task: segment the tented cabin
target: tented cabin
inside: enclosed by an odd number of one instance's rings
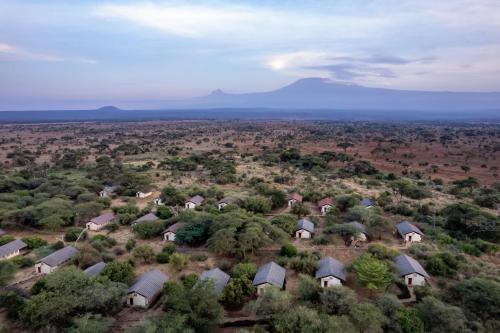
[[[115,186],[105,186],[99,193],[99,197],[104,198],[111,197],[115,192],[117,187]]]
[[[295,234],[295,238],[301,239],[302,238],[307,239],[312,238],[313,233],[314,235],[314,230],[315,226],[313,222],[305,218],[298,220]]]
[[[374,206],[375,206],[375,202],[370,199],[366,198],[365,198],[360,201],[360,205],[364,207],[365,208],[370,208]]]
[[[102,261],[101,261],[89,267],[84,270],[84,274],[88,276],[89,277],[94,277],[100,275],[100,274],[104,269],[106,267],[106,263],[105,263]]]
[[[288,207],[290,207],[294,205],[294,204],[298,202],[302,202],[303,198],[300,194],[296,193],[292,193],[288,195]]]
[[[160,295],[163,289],[164,284],[170,279],[165,274],[158,270],[153,270],[143,274],[129,287],[127,297],[127,305],[133,307],[137,307],[148,308]]]
[[[203,271],[199,278],[198,282],[209,280],[213,281],[215,292],[219,294],[223,291],[224,288],[227,284],[230,278],[230,276],[229,275],[218,268],[214,268],[214,269]]]
[[[357,237],[353,237],[357,239],[355,240],[363,241],[367,241],[368,231],[367,227],[363,224],[357,221],[352,221],[344,224],[347,225],[351,227],[358,232],[358,233]]]
[[[201,196],[200,195],[196,195],[185,202],[185,208],[188,209],[193,209],[199,206],[203,203],[205,199]]]
[[[220,210],[229,205],[235,202],[235,199],[230,197],[226,197],[218,201],[218,209]]]
[[[115,217],[113,213],[106,213],[108,214],[103,214],[99,216],[93,218],[87,223],[86,224],[86,229],[92,231],[98,231],[100,230],[110,223],[111,223],[114,218]]]
[[[136,198],[143,199],[148,197],[152,195],[153,193],[153,189],[151,188],[145,188],[137,192],[136,193]]]
[[[175,241],[176,237],[176,234],[178,230],[185,226],[185,223],[179,222],[170,226],[164,231],[163,232],[163,240],[166,241]]]
[[[27,247],[27,244],[25,243],[21,240],[17,239],[1,246],[0,247],[0,260],[3,260],[12,258],[18,255],[20,255],[21,251]]]
[[[131,226],[133,227],[138,224],[145,222],[151,222],[155,221],[159,219],[154,213],[149,213],[145,215],[133,221],[132,220]]]
[[[331,257],[325,257],[318,261],[316,275],[315,273],[315,278],[320,280],[321,287],[327,287],[341,285],[346,281],[346,271],[343,263],[334,259]]]
[[[257,289],[257,295],[262,295],[263,291],[266,287],[273,286],[277,287],[280,289],[285,289],[286,279],[285,280],[286,272],[285,268],[284,268],[274,262],[270,262],[262,266],[260,266],[253,280],[253,284]]]
[[[429,276],[428,274],[420,264],[420,263],[411,257],[403,254],[395,257],[395,265],[399,272],[401,277],[403,277],[406,285],[409,286],[422,286],[426,284],[426,280]]]
[[[322,215],[325,215],[328,211],[329,210],[333,208],[334,204],[332,199],[328,197],[321,199],[318,203],[318,207],[320,210]]]
[[[66,247],[56,251],[49,255],[39,260],[35,265],[35,272],[38,274],[48,274],[52,272],[61,266],[68,262],[77,255],[79,251],[75,248],[71,246]]]
[[[403,239],[405,243],[420,242],[422,241],[423,233],[420,229],[411,223],[407,221],[402,221],[395,226],[397,234]]]

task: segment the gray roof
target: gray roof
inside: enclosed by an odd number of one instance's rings
[[[142,274],[128,289],[128,293],[132,293],[134,292],[143,296],[151,301],[162,291],[164,283],[170,279],[165,274],[158,270],[153,270]]]
[[[102,191],[109,193],[114,193],[117,188],[117,186],[105,186]]]
[[[89,221],[91,222],[98,225],[106,224],[110,222],[114,218],[114,214],[112,213],[107,213],[93,218]]]
[[[176,233],[177,231],[178,230],[182,228],[182,227],[186,225],[187,224],[182,222],[178,222],[168,227],[163,233],[170,232]]]
[[[132,225],[143,222],[150,222],[155,221],[159,219],[154,213],[149,213],[135,220],[131,223]]]
[[[367,234],[367,227],[363,224],[357,221],[352,221],[344,224],[349,225],[353,227],[359,232],[366,234]]]
[[[402,221],[395,226],[399,234],[403,236],[406,234],[414,232],[419,234],[422,235],[423,235],[422,231],[417,227],[411,223],[407,221]]]
[[[86,275],[91,277],[99,275],[102,272],[106,265],[103,261],[101,261],[85,269],[84,272]]]
[[[195,196],[187,200],[186,202],[191,202],[195,204],[196,205],[200,205],[204,200],[204,198],[202,196],[198,195]]]
[[[314,228],[315,226],[313,222],[305,218],[301,219],[297,222],[297,230],[303,229],[312,233],[314,233]]]
[[[0,236],[2,236],[6,234],[6,232],[2,229],[0,229]]]
[[[258,285],[262,284],[267,283],[271,284],[280,288],[283,288],[286,273],[286,269],[277,264],[273,262],[269,262],[259,268],[253,280],[253,285]]]
[[[365,207],[374,206],[374,202],[371,199],[365,198],[360,201],[360,205],[364,206]]]
[[[229,275],[218,268],[214,268],[214,269],[203,271],[201,275],[200,276],[199,281],[212,280],[213,280],[214,284],[214,288],[217,293],[223,292],[222,291],[228,282],[230,278],[230,276]]]
[[[56,251],[49,255],[39,260],[39,262],[42,262],[52,267],[54,267],[60,265],[74,257],[79,251],[75,248],[71,246],[66,247]]]
[[[2,246],[0,246],[0,258],[3,257],[7,256],[13,253],[26,247],[28,245],[21,240],[17,239],[17,240],[12,241]]]
[[[422,266],[421,266],[419,262],[414,259],[413,258],[403,254],[398,256],[395,259],[395,264],[401,276],[403,276],[414,273],[417,273],[425,277],[429,277],[429,276]]]
[[[222,199],[218,201],[218,204],[224,203],[229,204],[235,202],[235,198],[229,197],[226,197],[222,198]]]
[[[346,273],[345,268],[343,263],[339,261],[327,256],[318,261],[316,274],[315,275],[316,278],[321,278],[329,276],[333,276],[343,281],[347,280],[346,279]]]

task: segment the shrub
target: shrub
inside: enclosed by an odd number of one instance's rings
[[[35,249],[48,244],[49,243],[45,240],[37,236],[28,236],[21,239],[26,243],[28,248],[31,249]]]
[[[23,256],[19,256],[12,259],[12,263],[13,263],[20,268],[32,267],[35,263],[34,260],[28,257]]]
[[[76,227],[72,227],[67,230],[65,234],[64,239],[67,242],[73,242],[77,240],[80,235],[80,241],[81,240],[85,240],[87,236],[87,233],[84,229]],[[83,230],[83,234],[82,232]]]
[[[190,259],[193,261],[198,261],[202,262],[207,260],[208,258],[209,257],[205,254],[199,253],[201,254],[194,254],[190,256]]]
[[[384,260],[388,259],[390,260],[399,254],[400,253],[396,250],[388,248],[381,244],[371,244],[368,248],[368,253],[369,253],[374,257],[380,260]]]
[[[447,252],[442,252],[430,257],[427,259],[426,268],[428,272],[432,275],[442,276],[447,277],[451,277],[455,276],[459,268],[460,264],[456,257]]]
[[[0,246],[2,246],[15,240],[15,237],[10,235],[5,235],[0,237]]]
[[[280,254],[281,256],[292,257],[298,255],[298,251],[296,247],[292,244],[286,244],[281,247]]]
[[[136,240],[134,239],[129,239],[126,244],[126,250],[130,252],[135,246],[136,244]]]
[[[139,238],[144,239],[148,239],[150,238],[159,236],[165,228],[165,225],[163,221],[162,221],[156,220],[158,221],[152,221],[142,222],[135,225],[134,224],[133,230],[134,232]]]
[[[133,253],[134,258],[142,260],[145,263],[150,263],[154,260],[155,256],[153,249],[150,246],[146,245],[142,245],[134,248]]]
[[[170,263],[172,267],[178,271],[180,271],[186,266],[187,266],[189,259],[186,255],[179,253],[175,253],[171,255],[170,259]]]

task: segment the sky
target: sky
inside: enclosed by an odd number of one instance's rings
[[[0,4],[0,110],[55,109],[75,109],[114,105],[125,108],[156,108],[166,101],[205,95],[218,88],[230,93],[238,93],[274,90],[304,77],[324,77],[336,81],[372,87],[438,91],[500,91],[500,0],[384,0],[248,1],[199,1],[17,0],[2,0]]]

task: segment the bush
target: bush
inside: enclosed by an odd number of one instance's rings
[[[286,244],[281,247],[280,254],[281,256],[292,257],[298,255],[298,251],[296,247],[292,244]]]
[[[251,263],[239,263],[232,268],[231,273],[231,277],[234,278],[242,278],[253,279],[253,278],[257,271],[257,268],[255,264]]]
[[[142,245],[134,248],[133,253],[134,258],[142,260],[144,264],[150,263],[154,260],[155,256],[153,249],[149,246],[147,245]]]
[[[186,266],[187,266],[189,259],[186,255],[179,253],[175,253],[171,255],[170,259],[170,263],[172,267],[178,271],[180,271]]]
[[[107,277],[112,281],[124,283],[124,284],[128,285],[132,282],[134,278],[134,274],[132,265],[128,262],[120,262],[115,261],[107,263],[107,264],[101,274]]]
[[[22,256],[18,256],[12,259],[12,263],[13,263],[20,268],[32,267],[35,263],[34,260],[28,257]]]
[[[136,240],[134,239],[129,239],[126,244],[126,250],[130,252],[135,246],[136,244]]]
[[[76,227],[72,227],[67,230],[65,234],[64,239],[67,242],[73,242],[77,240],[80,235],[80,241],[81,240],[85,240],[87,236],[87,233],[84,229]],[[83,234],[82,232],[83,230]]]
[[[371,244],[368,248],[368,253],[369,253],[374,257],[380,260],[387,260],[385,259],[391,260],[400,253],[396,250],[388,248],[381,244]]]
[[[45,240],[37,236],[28,236],[21,239],[27,244],[28,249],[35,249],[48,244],[49,243]]]
[[[15,237],[14,237],[10,235],[5,235],[0,237],[0,246],[2,246],[15,240]]]
[[[172,217],[173,215],[173,214],[170,208],[166,206],[158,206],[156,212],[157,216],[161,219],[166,220]]]
[[[165,264],[169,262],[170,258],[170,254],[162,252],[161,252],[156,255],[156,261],[161,264]]]
[[[162,233],[165,228],[165,223],[162,221],[145,221],[134,225],[133,230],[136,235],[140,238],[143,239],[147,239],[159,236]]]
[[[427,259],[426,268],[428,272],[432,275],[448,277],[454,277],[459,269],[460,264],[456,257],[447,252],[443,252],[432,256]]]
[[[205,254],[199,253],[201,254],[194,254],[190,256],[190,259],[193,261],[197,261],[202,262],[207,260],[208,258],[209,257]]]
[[[316,258],[312,256],[306,256],[302,257],[295,257],[291,260],[290,265],[291,268],[300,273],[310,274],[310,275],[314,273],[316,269],[317,262],[317,258]]]

